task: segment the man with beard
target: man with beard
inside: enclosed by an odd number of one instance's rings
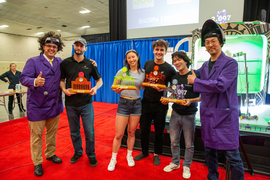
[[[239,146],[239,121],[237,87],[238,64],[234,59],[225,55],[221,49],[225,42],[224,32],[219,24],[212,20],[207,20],[202,27],[202,46],[205,46],[207,51],[211,56],[209,60],[204,63],[200,69],[196,73],[201,77],[197,79],[193,69],[192,74],[187,77],[189,84],[193,84],[193,88],[194,92],[200,92],[201,94],[200,114],[201,126],[201,134],[205,147],[205,155],[206,163],[209,172],[207,176],[208,180],[216,180],[219,178],[218,167],[218,159],[217,150],[222,150],[231,167],[231,180],[244,180],[244,174],[243,163],[238,150]]]
[[[87,44],[86,40],[82,38],[77,38],[74,43],[74,55],[66,59],[60,64],[61,72],[61,78],[60,87],[65,94],[65,104],[69,125],[71,138],[75,152],[69,163],[76,163],[83,154],[81,134],[80,131],[80,117],[81,117],[83,125],[85,135],[86,147],[86,153],[92,167],[96,167],[97,163],[95,151],[95,144],[94,121],[94,114],[92,102],[92,95],[95,95],[97,90],[101,87],[103,83],[100,75],[97,68],[84,56],[84,53],[87,49]],[[86,79],[90,81],[91,76],[97,81],[96,85],[91,88],[90,94],[84,94],[78,93],[78,94],[70,92],[71,88],[71,81],[75,81],[78,76],[79,72],[83,72]]]
[[[34,174],[37,176],[43,176],[43,171],[42,164],[43,160],[42,155],[42,145],[43,141],[42,138],[44,129],[46,126],[46,140],[45,138],[46,146],[45,155],[47,160],[57,164],[62,163],[62,160],[54,154],[56,147],[56,133],[58,128],[60,113],[63,113],[62,93],[59,87],[60,79],[60,64],[63,60],[59,57],[55,57],[56,53],[63,50],[64,44],[61,39],[61,35],[51,31],[38,39],[39,45],[40,55],[29,59],[26,63],[20,77],[21,84],[28,87],[27,96],[27,117],[29,121],[30,135],[31,157],[34,164]]]

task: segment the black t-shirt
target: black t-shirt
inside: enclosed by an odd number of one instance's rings
[[[83,72],[84,73],[84,77],[89,81],[90,81],[91,76],[96,80],[100,79],[101,77],[98,71],[97,67],[93,66],[92,62],[86,58],[80,62],[78,62],[72,57],[67,58],[61,62],[60,66],[61,70],[61,79],[66,79],[66,88],[71,88],[71,81],[75,81],[75,79],[79,76],[79,72]],[[68,106],[76,106],[74,107],[82,106],[88,104],[92,102],[92,95],[88,94],[83,94],[79,93],[74,95],[69,96],[65,96],[65,105]],[[90,87],[93,87],[92,83]]]
[[[145,74],[149,74],[152,70],[153,71],[155,65],[159,66],[159,70],[163,76],[164,75],[166,77],[165,81],[165,85],[168,85],[168,83],[171,79],[176,73],[175,69],[169,64],[166,62],[165,62],[162,64],[157,64],[153,61],[155,60],[147,60],[144,66],[145,72]],[[155,89],[151,87],[145,87],[144,94],[143,93],[143,98],[148,101],[159,101],[161,97],[162,95],[163,97],[163,91],[159,92]]]
[[[209,61],[209,75],[216,61],[211,61],[211,58]]]
[[[190,99],[199,97],[200,94],[196,92],[193,92],[193,84],[188,84],[187,77],[187,76],[193,74],[189,71],[187,74],[183,75],[181,75],[178,73],[172,77],[172,78],[171,82],[174,84],[173,82],[177,82],[177,85],[183,85],[184,87],[184,99]],[[190,115],[196,113],[197,109],[197,104],[199,103],[195,102],[197,103],[192,103],[188,106],[184,106],[180,104],[176,103],[175,103],[172,105],[172,109],[178,113],[180,115]]]

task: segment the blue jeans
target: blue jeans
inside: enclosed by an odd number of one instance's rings
[[[243,163],[239,153],[238,149],[234,149],[236,150],[225,150],[223,151],[226,158],[230,164],[231,174],[231,180],[244,180],[244,172]],[[217,151],[218,150],[206,147],[205,148],[205,152],[206,164],[208,168],[209,174],[208,172],[207,178],[210,180],[218,180],[219,176],[218,170],[218,158]]]
[[[71,106],[66,106],[66,110],[69,124],[70,132],[70,134],[75,152],[75,154],[82,155],[83,151],[82,146],[82,142],[80,130],[80,117],[81,117],[84,130],[86,145],[86,153],[88,157],[89,158],[96,157],[95,150],[95,143],[94,122],[94,114],[93,107],[92,103],[90,103],[85,105],[77,107]]]
[[[140,98],[136,99],[128,99],[121,97],[120,96],[119,100],[117,112],[117,115],[129,117],[130,116],[140,116],[141,114],[142,108],[141,104],[141,100]]]
[[[174,164],[179,165],[180,163],[180,147],[179,142],[181,137],[181,133],[183,129],[185,143],[185,154],[184,159],[183,166],[190,167],[192,162],[194,151],[194,143],[195,125],[196,127],[195,118],[195,114],[189,115],[180,115],[174,111],[172,111],[172,113],[169,126],[170,126],[170,137],[171,143],[172,161]]]

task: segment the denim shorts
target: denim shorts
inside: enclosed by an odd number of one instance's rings
[[[141,111],[142,107],[141,104],[141,100],[140,98],[136,99],[128,99],[121,97],[120,96],[119,100],[117,112],[117,115],[126,116],[139,116],[141,115]]]

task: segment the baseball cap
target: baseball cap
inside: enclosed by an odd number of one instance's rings
[[[79,38],[75,39],[74,45],[76,42],[79,42],[83,44],[85,46],[87,46],[87,43],[85,39],[83,38]]]

